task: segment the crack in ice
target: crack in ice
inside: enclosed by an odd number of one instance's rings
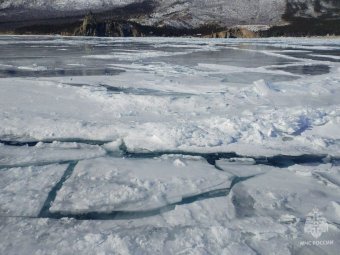
[[[42,208],[38,215],[38,217],[43,218],[49,216],[50,213],[49,210],[51,206],[57,195],[57,193],[62,187],[65,181],[70,177],[74,170],[76,165],[77,165],[78,161],[75,161],[71,162],[65,171],[63,175],[59,181],[51,190],[48,195],[47,199],[46,199]]]
[[[62,184],[65,182],[71,171],[73,171],[75,165],[69,166],[60,182],[52,189],[48,197],[45,202],[43,207],[37,217],[29,217],[32,218],[47,218],[54,219],[69,218],[73,218],[77,220],[110,220],[131,219],[135,219],[154,216],[159,215],[165,212],[169,211],[174,210],[176,206],[181,205],[190,204],[198,201],[226,196],[230,193],[230,188],[219,189],[183,198],[181,201],[163,206],[155,209],[138,211],[122,211],[100,212],[95,211],[86,213],[79,214],[52,212],[48,211],[56,196],[57,191],[61,188]],[[8,217],[6,216],[0,216],[1,217]],[[20,217],[19,215],[14,217]],[[23,216],[22,218],[28,218]]]

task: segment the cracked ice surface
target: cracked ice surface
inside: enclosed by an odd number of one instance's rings
[[[50,211],[72,214],[91,212],[134,211],[146,211],[181,201],[183,198],[210,191],[229,188],[231,176],[219,171],[207,163],[204,159],[197,157],[186,157],[166,156],[166,157],[150,159],[131,159],[103,158],[91,160],[80,161],[77,165],[72,175],[64,184],[61,190],[59,191]]]
[[[66,165],[47,165],[45,166],[36,166],[13,168],[4,169],[0,170],[0,187],[1,191],[0,196],[0,217],[7,216],[37,216],[47,198],[49,192],[52,188],[60,179],[66,169]]]
[[[314,45],[309,41],[294,39],[281,40],[277,39],[246,41],[201,40],[173,39],[73,39],[33,37],[25,41],[20,37],[6,37],[2,45],[6,50],[0,67],[2,92],[0,96],[0,138],[7,137],[12,139],[41,141],[86,140],[113,141],[123,139],[129,151],[237,152],[242,155],[255,156],[318,154],[339,155],[340,148],[337,130],[340,124],[339,104],[340,92],[339,61],[333,58],[315,59],[315,53],[336,55],[339,50],[338,40],[313,40]],[[15,47],[25,50],[25,56],[20,63],[12,54]],[[43,56],[38,54],[36,46],[49,46]],[[90,74],[92,69],[103,70],[106,75]],[[327,66],[326,73],[318,73],[317,66]],[[56,53],[58,48],[65,48],[67,53]],[[85,44],[84,49],[76,46]],[[47,70],[41,71],[40,65]],[[315,75],[309,75],[314,70]]]
[[[306,39],[286,38],[246,40],[211,40],[180,38],[102,38],[26,37],[4,36],[0,38],[0,172],[1,178],[0,210],[0,254],[230,254],[337,254],[339,247],[340,202],[339,198],[340,114],[340,66],[339,59],[340,41],[336,39]],[[327,220],[328,231],[322,234],[322,240],[334,240],[334,244],[327,246],[301,246],[298,242],[315,239],[303,230],[308,215],[316,207]]]
[[[49,252],[52,247],[62,254],[66,254],[70,251],[79,252],[86,250],[93,250],[107,254],[114,252],[120,254],[150,254],[155,252],[163,254],[205,254],[209,253],[234,254],[295,254],[308,250],[310,254],[336,254],[339,245],[326,246],[301,247],[297,244],[303,240],[310,240],[310,235],[303,231],[305,217],[310,208],[310,203],[317,205],[327,219],[329,228],[328,232],[323,234],[324,240],[339,240],[340,232],[337,226],[339,217],[339,187],[327,181],[318,178],[315,174],[326,173],[338,176],[339,168],[327,164],[313,167],[301,166],[293,166],[287,170],[267,166],[263,168],[267,173],[237,183],[227,197],[220,197],[177,206],[172,210],[163,212],[155,216],[125,220],[87,221],[79,221],[65,218],[60,220],[42,219],[17,219],[1,218],[2,233],[16,233],[16,240],[22,240],[16,243],[16,249],[21,250],[34,251],[38,250],[43,254]],[[10,246],[11,240],[11,235],[3,235],[0,251],[9,254],[15,254],[15,248]],[[241,170],[245,165],[232,164],[234,170]]]
[[[54,142],[50,144],[39,143],[33,147],[23,146],[10,146],[0,145],[0,168],[15,166],[21,166],[38,165],[47,164],[70,161],[88,158],[93,158],[102,156],[106,154],[105,150],[99,146],[82,144],[72,143]]]

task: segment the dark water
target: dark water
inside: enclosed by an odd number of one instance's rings
[[[319,75],[326,74],[330,72],[330,67],[327,65],[323,65],[319,64],[321,65],[301,65],[282,67],[273,68],[273,70],[280,70],[292,73],[292,74],[307,75]]]

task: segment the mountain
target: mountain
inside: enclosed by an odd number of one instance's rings
[[[91,11],[98,23],[110,21],[132,24],[138,29],[146,27],[148,32],[153,27],[156,33],[161,29],[164,34],[164,28],[172,30],[200,32],[200,28],[214,27],[216,32],[237,25],[266,25],[276,29],[289,26],[296,28],[296,24],[303,24],[302,32],[309,27],[304,28],[305,24],[323,24],[317,30],[326,28],[326,33],[339,30],[340,10],[340,0],[208,0],[90,0],[0,0],[0,31],[10,30],[23,31],[23,28],[40,26],[49,31],[48,26],[65,28],[69,23],[69,29],[77,27],[86,14]]]

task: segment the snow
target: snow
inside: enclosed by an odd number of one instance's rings
[[[60,179],[66,169],[67,165],[48,165],[44,166],[35,166],[14,168],[2,169],[0,172],[0,186],[1,190],[0,199],[1,202],[0,207],[0,217],[8,216],[12,217],[19,216],[19,217],[26,216],[37,216],[39,213],[47,197],[49,192],[52,188]]]
[[[265,29],[271,25],[280,25],[286,23],[282,16],[286,15],[294,17],[309,17],[317,18],[321,16],[328,16],[337,17],[339,7],[336,0],[236,0],[212,0],[208,1],[204,0],[187,0],[183,1],[171,0],[156,0],[152,1],[132,0],[43,0],[36,1],[26,0],[2,0],[0,3],[0,18],[4,21],[38,20],[42,17],[46,18],[63,17],[77,17],[80,15],[85,15],[89,10],[99,13],[110,11],[114,13],[116,8],[121,8],[128,7],[125,11],[126,15],[124,18],[141,24],[161,27],[164,26],[170,26],[184,28],[195,28],[211,24],[215,24],[227,27],[235,26],[242,27],[255,31]],[[137,9],[137,16],[131,9],[131,5]]]
[[[0,132],[1,137],[12,136],[22,140],[59,141],[92,140],[106,142],[121,140],[129,151],[159,151],[234,152],[247,156],[268,156],[280,154],[298,155],[303,154],[322,154],[339,155],[336,129],[339,124],[339,66],[337,61],[315,60],[307,57],[313,51],[336,51],[339,47],[336,40],[326,40],[313,39],[314,44],[304,39],[231,40],[165,39],[158,38],[136,39],[106,38],[94,39],[39,37],[32,36],[27,42],[20,37],[8,37],[2,41],[7,49],[8,58],[3,58],[3,71],[10,65],[14,68],[23,66],[12,58],[11,48],[20,43],[24,47],[29,47],[33,44],[61,47],[69,46],[74,53],[74,58],[66,58],[67,54],[59,56],[60,66],[53,66],[49,61],[54,55],[36,59],[34,65],[45,67],[52,77],[9,77],[2,79],[2,87],[6,93],[1,93]],[[315,76],[297,74],[275,69],[293,66],[308,66],[320,64],[330,66],[331,73]],[[65,61],[71,74],[74,69],[79,73],[88,74],[82,70],[118,70],[113,75],[75,76],[60,76],[55,70],[64,68]],[[89,44],[94,49],[88,54],[76,48],[77,43]],[[96,56],[102,56],[103,50],[110,51],[109,58],[92,58]],[[38,49],[26,50],[27,57],[35,55]],[[301,58],[289,55],[293,49],[302,54]],[[39,70],[32,70],[28,75],[39,75]],[[143,47],[138,51],[132,49],[142,43]],[[252,62],[248,61],[250,53],[254,57]],[[288,47],[290,51],[279,52]],[[301,48],[310,50],[301,53]],[[113,51],[112,44],[118,49]],[[256,51],[255,46],[262,48]]]
[[[46,252],[50,254],[67,254],[71,251],[69,247],[74,247],[71,252],[84,252],[92,255],[94,251],[100,254],[108,254],[112,253],[119,254],[150,254],[154,253],[167,254],[205,254],[209,251],[227,254],[256,254],[251,249],[245,245],[240,244],[240,240],[241,236],[235,231],[219,226],[214,226],[202,228],[191,226],[179,226],[175,232],[170,226],[143,227],[125,228],[114,223],[107,222],[103,223],[93,222],[86,222],[82,223],[66,220],[59,222],[47,220],[35,220],[34,229],[31,229],[31,223],[26,220],[7,219],[3,221],[4,229],[10,232],[18,232],[17,238],[25,241],[16,243],[12,249],[6,245],[0,248],[8,254],[15,254],[15,250],[23,250],[28,252],[34,252],[38,250],[42,254]],[[8,236],[4,236],[3,242],[5,243],[11,240]],[[216,236],[224,236],[220,239],[216,239]],[[50,250],[46,249],[46,246],[54,248]],[[34,233],[34,238],[29,234]],[[35,247],[29,246],[34,243]]]
[[[158,0],[153,3],[155,7],[150,14],[148,12],[150,3],[146,1],[136,0],[58,0],[42,0],[38,1],[22,0],[5,0],[0,2],[0,8],[7,11],[2,15],[5,19],[12,16],[17,19],[18,12],[24,17],[32,19],[33,15],[38,16],[45,15],[56,16],[75,15],[74,12],[80,12],[85,14],[88,10],[95,12],[101,12],[127,6],[130,4],[139,4],[146,7],[144,13],[142,9],[138,19],[131,17],[131,20],[135,20],[146,25],[157,25],[155,26],[170,25],[176,27],[197,27],[201,25],[216,23],[224,25],[235,25],[242,24],[263,25],[274,24],[280,21],[282,15],[285,11],[286,4],[286,0],[259,0],[255,1],[241,0],[230,0],[227,2],[220,0],[212,0],[207,2],[206,0],[190,0],[184,1],[166,0]],[[129,10],[126,14],[129,15]]]
[[[79,37],[1,36],[0,41],[2,52],[0,56],[0,212],[0,254],[201,254],[336,254],[339,248],[340,233],[339,166],[340,144],[339,132],[340,118],[340,64],[337,58],[340,48],[340,39],[317,39],[277,38],[246,40],[175,38],[85,38]],[[304,230],[307,215],[316,207],[327,220],[328,231],[317,240],[335,240],[332,245],[301,246],[301,242],[315,239]],[[311,71],[310,66],[326,66],[323,72]]]
[[[268,170],[272,170],[272,167],[264,165],[254,165],[255,163],[254,159],[250,159],[242,158],[241,159],[237,159],[219,160],[216,162],[216,166],[220,169],[234,176],[241,177],[251,177],[266,173]]]
[[[98,9],[103,9],[108,6],[113,7],[123,6],[135,2],[139,1],[127,0],[67,0],[69,1],[61,0],[46,0],[36,1],[18,0],[14,1],[10,0],[6,0],[2,1],[0,7],[5,9],[6,8],[14,7],[17,8],[24,7],[26,8],[48,10],[48,9],[61,10],[85,10],[89,8]]]
[[[10,146],[0,145],[0,168],[18,166],[24,166],[38,164],[48,164],[61,162],[65,162],[89,158],[94,158],[106,155],[106,150],[98,146],[82,144],[71,143],[54,142],[50,144],[39,143],[35,146],[31,147],[25,146],[15,147],[17,146]]]
[[[145,24],[163,24],[178,27],[197,27],[206,24],[217,23],[230,26],[230,25],[249,24],[256,25],[269,24],[274,24],[280,21],[281,17],[285,10],[286,2],[281,0],[263,0],[257,1],[235,0],[231,0],[227,2],[220,0],[207,1],[203,0],[194,0],[180,2],[173,0],[169,1],[161,0],[159,5],[149,19],[142,20]]]
[[[261,174],[243,182],[238,185],[231,191],[230,198],[235,203],[233,215],[237,216],[248,215],[270,215],[274,218],[278,218],[288,211],[294,212],[295,217],[302,218],[315,206],[315,201],[318,201],[318,209],[323,210],[334,202],[337,203],[338,199],[339,186],[335,185],[328,181],[319,180],[318,176],[319,172],[333,172],[340,169],[327,164],[324,169],[317,167],[293,165],[286,170],[274,169],[265,174]],[[324,214],[329,221],[338,221],[340,215],[332,214]],[[310,174],[301,174],[300,171],[305,171]],[[274,190],[272,185],[276,185]],[[239,170],[242,172],[242,168]]]
[[[177,206],[173,210],[165,211],[158,215],[142,218],[133,218],[128,220],[80,221],[64,218],[60,220],[43,219],[1,218],[2,234],[2,241],[1,252],[7,254],[13,254],[17,251],[21,251],[47,253],[55,250],[60,254],[67,254],[71,252],[94,251],[98,253],[108,254],[113,252],[119,254],[133,254],[137,253],[148,254],[156,252],[164,254],[182,253],[189,254],[205,254],[209,252],[231,254],[239,253],[244,254],[294,254],[300,250],[307,249],[313,254],[324,252],[332,255],[339,247],[337,243],[340,233],[333,220],[339,219],[338,198],[339,186],[329,186],[317,178],[313,177],[314,173],[339,171],[339,167],[324,166],[294,166],[288,170],[271,167],[266,174],[251,178],[235,185],[228,197],[222,197],[198,201],[194,203]],[[303,222],[312,202],[312,207],[316,205],[327,207],[323,211],[328,220],[329,232],[325,233],[322,240],[334,240],[335,244],[328,246],[301,247],[297,244],[302,240],[308,240],[308,234],[303,232]],[[22,241],[13,243],[11,233],[16,233],[15,239]],[[298,174],[300,171],[312,173],[308,176]],[[235,170],[240,166],[235,165]]]
[[[340,60],[340,56],[325,55],[315,54],[309,54],[312,56],[325,58],[329,58],[337,60]]]
[[[121,159],[103,158],[92,160],[80,161],[76,167],[72,175],[64,184],[61,190],[59,191],[51,209],[52,212],[58,212],[72,214],[85,213],[93,211],[98,212],[127,211],[146,211],[162,207],[169,204],[179,202],[184,198],[215,190],[229,188],[231,175],[223,174],[210,165],[203,158],[168,156],[167,157],[150,159]]]

